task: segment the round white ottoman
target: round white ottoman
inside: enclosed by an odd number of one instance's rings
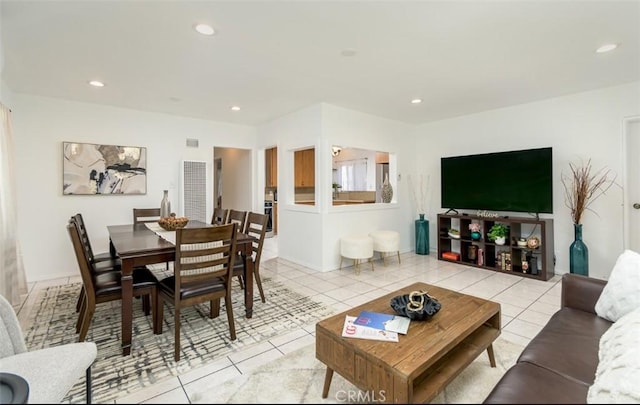
[[[389,254],[395,252],[397,253],[398,260],[400,264],[400,255],[399,251],[400,243],[400,236],[399,232],[386,230],[378,230],[370,233],[369,235],[373,240],[373,250],[379,252],[383,261],[383,263],[386,267],[385,257]]]
[[[343,258],[353,259],[357,275],[360,271],[359,264],[361,260],[368,260],[371,264],[372,271],[374,269],[372,260],[373,256],[373,239],[366,235],[348,235],[350,236],[345,236],[340,239],[340,252],[341,256],[340,265],[340,270],[342,267],[342,262]]]

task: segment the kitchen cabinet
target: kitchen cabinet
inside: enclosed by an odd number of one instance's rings
[[[295,178],[294,183],[295,187],[315,187],[315,147],[310,149],[301,150],[294,152],[294,174]]]
[[[278,203],[274,201],[273,204],[272,216],[273,230],[274,235],[277,235],[278,223]]]
[[[265,167],[266,187],[277,187],[277,147],[273,147],[265,150]]]

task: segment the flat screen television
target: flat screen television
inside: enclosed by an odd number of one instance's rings
[[[552,147],[542,148],[441,158],[441,207],[454,210],[465,209],[538,213],[553,213]]]

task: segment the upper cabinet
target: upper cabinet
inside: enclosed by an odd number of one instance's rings
[[[315,148],[296,151],[294,155],[294,174],[295,178],[294,183],[295,187],[315,187]]]
[[[277,187],[277,147],[265,149],[265,159],[266,187]]]

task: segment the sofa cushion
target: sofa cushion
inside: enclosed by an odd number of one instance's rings
[[[640,254],[630,250],[625,250],[618,258],[611,273],[608,281],[595,305],[595,311],[599,316],[614,322],[635,309],[640,307]]]
[[[604,333],[600,341],[599,354],[599,360],[594,383],[588,390],[587,403],[640,403],[640,387],[638,383],[640,379],[640,307],[616,321],[608,331]]]
[[[584,403],[588,390],[588,386],[529,363],[518,363],[507,371],[483,403],[506,404],[524,404],[545,403],[550,404],[573,403]]]
[[[519,357],[518,362],[527,362],[552,371],[582,384],[587,387],[593,383],[598,362],[598,353],[600,338],[608,330],[612,323],[593,314],[571,308],[565,307],[554,314],[543,329],[532,340]]]

